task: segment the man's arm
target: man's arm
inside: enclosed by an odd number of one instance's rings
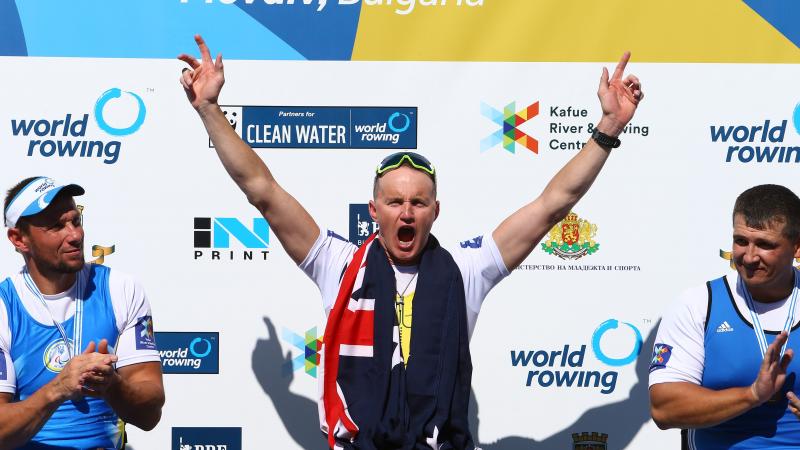
[[[216,61],[212,60],[209,49],[199,34],[195,39],[201,53],[200,61],[189,55],[183,54],[177,57],[191,66],[191,70],[185,68],[180,80],[191,104],[197,111],[214,145],[221,162],[233,180],[246,195],[249,202],[260,211],[291,258],[298,264],[305,258],[319,235],[319,227],[301,204],[278,184],[264,162],[235,132],[221,110],[217,102],[219,94],[224,83],[224,69],[221,55],[217,56]]]
[[[126,366],[110,373],[107,384],[103,379],[99,383],[93,382],[85,384],[95,392],[83,391],[89,395],[103,398],[124,422],[134,425],[143,430],[148,431],[153,429],[160,420],[165,399],[162,376],[161,364],[157,362],[146,362]]]
[[[750,386],[713,390],[688,382],[655,383],[650,389],[651,416],[660,429],[677,428],[701,428],[716,425],[736,417],[769,400],[782,388],[786,377],[786,370],[793,356],[793,351],[789,348],[781,359],[779,350],[787,340],[789,335],[783,331],[768,348],[756,379]]]
[[[493,233],[493,237],[499,249],[506,267],[511,270],[520,264],[530,253],[546,233],[560,220],[564,218],[578,201],[588,190],[602,168],[611,150],[600,145],[591,138],[580,152],[574,157],[553,177],[539,197],[513,214],[502,222]],[[627,51],[619,62],[613,75],[610,79],[607,69],[603,69],[598,92],[603,114],[596,128],[607,135],[617,137],[632,118],[639,103],[643,97],[640,83],[637,77],[629,74],[624,80],[622,76],[631,54]]]
[[[653,385],[650,389],[651,415],[658,427],[662,429],[677,428],[700,428],[713,426],[739,416],[757,405],[756,400],[750,387],[737,387],[717,391],[687,382],[673,382]]]
[[[13,395],[6,393],[0,393],[0,450],[13,449],[25,444],[39,431],[59,406],[63,403],[63,399],[54,391],[50,385],[46,385],[25,400],[12,403]]]
[[[82,394],[82,387],[91,373],[97,373],[112,369],[111,364],[117,360],[115,355],[96,353],[93,341],[82,354],[72,358],[55,378],[24,400],[17,402],[12,402],[13,396],[7,393],[0,393],[0,450],[11,449],[24,445],[41,429],[50,417],[63,402],[72,399],[80,398]]]

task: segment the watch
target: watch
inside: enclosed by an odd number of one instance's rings
[[[591,136],[599,145],[613,149],[620,146],[621,142],[618,138],[610,136],[595,129]]]

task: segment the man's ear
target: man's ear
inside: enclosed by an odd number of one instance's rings
[[[374,200],[370,200],[368,205],[369,213],[372,219],[372,220],[377,222],[377,211]]]
[[[22,254],[23,253],[28,252],[29,248],[27,235],[21,231],[18,227],[13,227],[8,229],[7,233],[7,237],[14,247],[17,252]]]

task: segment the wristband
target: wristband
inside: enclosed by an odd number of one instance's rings
[[[612,137],[595,129],[591,136],[600,146],[607,147],[611,149],[616,148],[620,146],[621,142],[618,138]]]

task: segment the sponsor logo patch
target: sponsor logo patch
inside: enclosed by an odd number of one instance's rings
[[[656,343],[654,348],[649,371],[652,372],[656,370],[666,368],[666,365],[669,360],[670,359],[673,347],[665,344]]]
[[[7,374],[7,367],[4,352],[0,351],[0,380],[6,380],[8,379]]]
[[[735,329],[726,321],[725,321],[719,325],[716,331],[718,333],[732,332]]]
[[[135,327],[136,338],[136,350],[157,350],[153,326],[152,316],[143,316],[138,321]]]

